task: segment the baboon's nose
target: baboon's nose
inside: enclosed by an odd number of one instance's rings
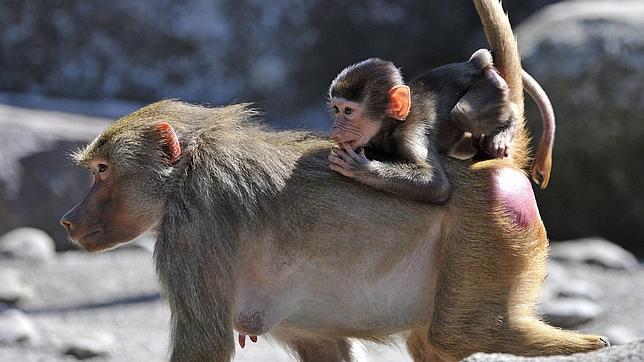
[[[330,132],[330,138],[337,143],[339,143],[341,132],[337,127],[333,127]]]
[[[69,235],[71,233],[72,227],[72,222],[64,217],[60,220],[60,224],[65,228]]]

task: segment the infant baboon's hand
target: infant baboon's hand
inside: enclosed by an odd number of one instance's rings
[[[366,158],[364,151],[361,147],[358,152],[354,151],[350,145],[345,143],[338,147],[333,147],[331,153],[328,157],[330,164],[329,166],[331,170],[335,171],[347,177],[353,178],[357,176],[368,169],[368,166],[371,161]]]

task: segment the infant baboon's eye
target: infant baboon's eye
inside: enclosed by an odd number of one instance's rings
[[[106,171],[108,167],[106,164],[99,164],[98,167],[98,172],[101,173]]]

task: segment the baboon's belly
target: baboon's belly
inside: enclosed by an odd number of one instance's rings
[[[276,326],[300,329],[318,333],[339,335],[356,336],[367,333],[371,335],[387,335],[404,330],[416,325],[427,323],[431,319],[436,276],[434,256],[435,240],[430,240],[385,267],[377,249],[369,255],[356,258],[354,265],[347,270],[333,266],[333,259],[328,263],[312,261],[301,264],[285,272],[277,278],[264,283],[254,278],[241,277],[234,320],[236,329],[247,334],[263,334]]]
[[[412,325],[428,321],[433,307],[434,279],[432,275],[432,262],[428,256],[425,260],[420,254],[404,263],[400,264],[379,279],[371,280],[360,275],[338,275],[322,276],[316,281],[316,287],[307,288],[285,320],[286,323],[295,327],[315,331],[349,335],[363,333],[387,335],[406,329]]]

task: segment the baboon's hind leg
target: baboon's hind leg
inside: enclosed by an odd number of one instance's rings
[[[302,362],[349,362],[353,361],[351,351],[351,345],[347,339],[339,338],[328,338],[320,337],[300,336],[289,333],[281,333],[277,332],[272,335],[286,345],[293,351],[294,351]]]
[[[445,360],[449,361],[462,359],[476,352],[499,353],[506,353],[521,356],[539,356],[566,355],[597,350],[609,346],[608,342],[604,337],[593,335],[588,335],[573,331],[568,331],[553,327],[533,317],[529,317],[522,320],[514,320],[508,324],[497,327],[484,333],[471,327],[445,330],[439,332],[437,328],[430,330],[430,337],[440,354],[446,356]]]
[[[524,319],[516,320],[513,327],[504,330],[502,338],[508,345],[505,349],[510,353],[535,356],[544,355],[567,355],[582,352],[587,352],[611,346],[605,337],[595,335],[585,334],[574,331],[560,329],[549,325],[538,319],[533,317],[527,317]]]
[[[477,214],[479,224],[469,224],[466,214],[454,216],[462,222],[455,227],[445,229],[443,235],[450,242],[439,244],[439,279],[443,287],[437,289],[435,306],[429,331],[429,342],[447,360],[458,360],[477,352],[508,353],[523,356],[542,356],[568,354],[590,351],[605,347],[607,343],[603,337],[564,330],[550,326],[538,319],[535,305],[547,272],[548,241],[546,231],[541,221],[530,181],[520,170],[496,161],[483,161],[472,166],[468,184],[486,183],[492,185],[490,190],[466,188],[457,179],[453,186],[461,191],[454,194],[452,201],[470,214]],[[487,204],[476,201],[488,198]]]
[[[439,356],[437,352],[433,349],[429,343],[428,336],[426,328],[421,328],[409,332],[406,339],[406,344],[407,350],[415,362],[444,362],[445,360]]]

